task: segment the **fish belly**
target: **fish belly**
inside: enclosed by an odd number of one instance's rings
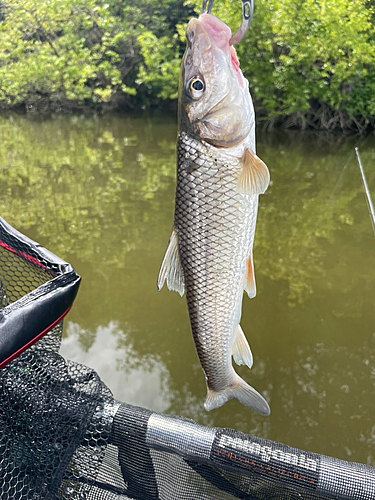
[[[247,260],[251,254],[254,236],[258,203],[258,195],[248,196],[237,192],[237,180],[241,170],[240,160],[216,148],[196,140],[185,133],[180,133],[178,140],[178,160],[175,217],[174,225],[178,236],[179,252],[184,275],[186,295],[191,327],[199,360],[205,373],[208,387],[213,391],[220,391],[234,383],[236,375],[232,367],[231,357],[233,338],[240,319],[244,285],[244,277],[247,272]]]

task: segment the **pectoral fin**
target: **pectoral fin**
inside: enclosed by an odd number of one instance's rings
[[[247,265],[244,278],[244,289],[247,293],[249,297],[250,298],[254,298],[256,294],[256,287],[254,269],[252,255],[252,253],[247,260]]]
[[[179,254],[178,237],[174,227],[165,253],[165,254],[161,265],[157,282],[158,291],[160,291],[166,279],[168,289],[178,292],[182,296],[184,293],[184,276]]]
[[[249,195],[262,194],[265,192],[269,184],[270,178],[269,170],[263,161],[250,150],[246,148],[243,158],[242,157],[243,167],[238,180],[237,189],[240,193]]]
[[[250,369],[253,364],[253,358],[252,353],[246,338],[240,325],[238,325],[233,342],[232,351],[232,355],[237,365],[247,365]]]

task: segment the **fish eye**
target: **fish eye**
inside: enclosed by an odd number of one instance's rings
[[[195,76],[191,78],[187,84],[186,89],[187,94],[190,98],[195,99],[199,99],[205,89],[205,85],[203,80],[199,76]]]
[[[191,87],[195,90],[200,91],[202,91],[204,87],[203,82],[197,79],[191,83]]]

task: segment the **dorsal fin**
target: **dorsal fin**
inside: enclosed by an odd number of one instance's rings
[[[262,194],[265,192],[269,184],[270,178],[269,170],[263,161],[257,156],[250,149],[246,149],[242,159],[243,165],[241,173],[238,180],[237,189],[240,193],[249,195]]]

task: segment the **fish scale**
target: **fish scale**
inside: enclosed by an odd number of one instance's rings
[[[180,133],[178,140],[178,157],[175,217],[174,226],[178,234],[179,252],[184,275],[190,321],[198,355],[205,373],[208,385],[213,391],[219,391],[233,383],[235,373],[231,363],[231,353],[234,334],[239,321],[243,294],[246,263],[251,251],[257,212],[257,195],[250,196],[237,193],[237,179],[241,171],[241,165],[239,159],[220,153],[214,148],[197,140],[185,133]]]

